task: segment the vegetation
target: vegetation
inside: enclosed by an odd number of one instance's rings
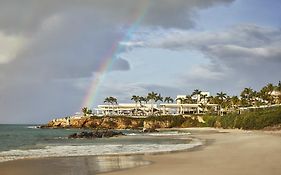
[[[182,115],[165,115],[155,111],[152,104],[159,102],[173,103],[175,101],[170,97],[162,97],[160,93],[152,92],[148,93],[145,97],[134,95],[130,98],[136,103],[136,112],[143,102],[147,103],[150,102],[151,106],[151,111],[147,114],[152,115],[144,119],[140,119],[144,121],[169,122],[171,127],[196,127],[200,126],[217,127],[228,128],[251,129],[261,129],[265,127],[281,124],[281,106],[276,104],[281,104],[281,81],[276,85],[270,83],[263,87],[258,92],[250,87],[245,88],[241,91],[240,96],[229,96],[224,92],[217,93],[216,96],[209,96],[202,94],[199,89],[195,89],[193,93],[184,97],[175,99],[182,104],[195,103],[200,104],[200,108],[203,109],[203,118],[206,123],[200,123],[197,118],[192,116],[186,117]],[[112,111],[114,111],[114,104],[117,104],[117,98],[113,97],[105,97],[104,103],[112,104]],[[86,116],[93,113],[91,110],[85,107],[81,109],[85,117]],[[217,110],[216,108],[206,105],[208,104],[218,104]],[[197,115],[199,112],[199,108],[197,108]],[[111,116],[117,114],[111,113]],[[155,116],[161,114],[161,117]],[[108,110],[108,116],[110,113],[108,108]]]
[[[88,107],[83,107],[81,110],[84,116],[91,115],[93,113],[92,110],[87,108]]]
[[[262,129],[265,127],[277,125],[281,123],[281,107],[270,107],[272,108],[258,109],[253,109],[245,112],[239,115],[236,113],[231,113],[224,116],[206,115],[202,118],[205,120],[205,126],[212,127],[219,127],[231,129],[237,128],[240,129]]]

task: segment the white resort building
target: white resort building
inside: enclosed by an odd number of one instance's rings
[[[212,108],[212,109],[216,111],[218,106],[218,104],[209,104],[206,98],[210,96],[210,92],[201,92],[200,95],[193,95],[192,97],[192,103],[183,100],[187,99],[187,95],[177,95],[177,97],[175,101],[177,103],[165,103],[155,104],[147,103],[143,104],[137,103],[127,103],[111,104],[107,104],[99,105],[95,110],[94,108],[94,113],[99,116],[100,115],[120,115],[143,116],[147,116],[151,114],[158,115],[166,115],[171,114],[169,115],[186,114],[200,114],[204,113]]]

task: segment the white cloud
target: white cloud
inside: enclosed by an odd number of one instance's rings
[[[225,74],[224,76],[223,72],[215,71],[210,70],[209,65],[194,65],[188,72],[186,76],[190,77],[188,78],[190,79],[203,81],[206,80],[223,80],[225,78]]]
[[[14,59],[17,55],[24,47],[26,43],[27,42],[25,38],[21,36],[7,35],[4,34],[0,32],[0,64],[7,63]]]

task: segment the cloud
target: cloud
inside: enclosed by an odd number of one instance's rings
[[[137,40],[138,43],[142,43],[143,44],[136,47],[159,48],[177,51],[184,51],[188,50],[193,51],[197,51],[202,54],[206,61],[206,63],[193,66],[191,70],[187,71],[184,76],[180,75],[181,81],[202,86],[208,86],[208,83],[212,82],[221,83],[221,87],[228,88],[230,79],[236,82],[234,86],[238,89],[244,86],[260,86],[266,83],[278,81],[278,80],[281,75],[280,69],[281,65],[281,31],[279,28],[259,26],[252,24],[241,24],[232,27],[229,29],[218,31],[195,31],[176,29],[161,29],[158,31],[150,32],[146,35],[142,35],[142,40]],[[130,41],[132,46],[134,41]]]
[[[6,51],[1,53],[1,63],[14,60],[2,67],[0,63],[0,73],[17,77],[13,74],[20,74],[27,77],[32,76],[35,78],[72,78],[89,77],[94,72],[98,70],[100,66],[109,55],[110,50],[121,35],[126,35],[128,21],[136,20],[131,18],[132,14],[136,13],[134,18],[145,14],[140,24],[140,30],[143,26],[150,27],[155,27],[160,26],[170,28],[189,28],[193,26],[193,15],[197,9],[206,8],[221,3],[231,3],[233,0],[212,0],[207,2],[200,0],[177,0],[172,2],[167,0],[137,0],[133,2],[130,0],[121,0],[117,3],[116,1],[110,0],[101,1],[97,0],[68,1],[68,0],[57,1],[53,0],[47,1],[39,0],[28,0],[23,3],[17,0],[1,0],[0,13],[0,32],[2,32],[4,37],[17,38],[19,44],[24,37],[24,45],[20,44],[17,48],[5,49]],[[113,70],[127,70],[130,68],[129,63],[122,59],[116,59]],[[125,26],[124,30],[117,30],[121,26]],[[119,52],[124,51],[120,48]]]
[[[38,30],[41,26],[43,21],[54,14],[60,13],[66,11],[75,11],[78,9],[85,10],[89,9],[93,11],[95,15],[99,15],[103,16],[104,20],[111,21],[117,21],[120,23],[128,22],[132,14],[139,13],[140,16],[148,10],[147,18],[143,19],[143,24],[155,26],[169,27],[190,27],[194,25],[193,19],[192,18],[196,9],[208,8],[209,7],[221,3],[225,3],[225,4],[233,2],[235,0],[176,0],[172,1],[168,0],[117,0],[119,1],[111,0],[59,0],[61,1],[53,0],[27,0],[23,2],[19,0],[1,0],[0,13],[0,19],[1,29],[5,32],[10,34],[13,33],[17,33],[31,34]]]
[[[198,10],[221,4],[229,4],[234,0],[173,0],[117,0],[39,0],[0,0],[0,104],[1,115],[5,117],[5,121],[23,121],[27,118],[29,122],[38,117],[50,118],[50,115],[60,115],[75,108],[79,108],[84,94],[83,88],[77,88],[74,84],[82,78],[88,78],[95,74],[104,63],[113,55],[112,48],[116,47],[121,38],[126,42],[132,36],[126,36],[127,31],[132,23],[144,14],[143,20],[138,23],[138,28],[135,32],[141,32],[145,28],[173,28],[190,29],[195,25],[194,18]],[[130,70],[130,64],[117,53],[112,66],[112,71],[126,71]],[[120,46],[119,52],[123,52],[126,47]],[[72,83],[66,82],[71,79]],[[0,122],[4,120],[0,117]]]
[[[159,93],[163,96],[170,96],[175,99],[176,94],[177,94],[182,91],[181,90],[180,88],[167,85],[158,84],[154,83],[127,83],[125,84],[121,82],[117,82],[111,83],[113,82],[108,82],[102,86],[99,92],[100,92],[96,97],[96,101],[98,104],[102,103],[107,96],[115,96],[118,100],[118,102],[123,103],[128,103],[133,102],[130,100],[132,95],[147,96],[148,93],[153,91]]]
[[[16,57],[17,53],[25,46],[25,40],[27,40],[23,37],[9,36],[7,36],[0,32],[0,64],[8,63],[9,62]]]

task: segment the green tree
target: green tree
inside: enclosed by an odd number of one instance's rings
[[[140,104],[141,102],[140,96],[134,95],[131,97],[131,101],[132,100],[135,102],[136,106],[135,107],[135,111],[137,111],[138,107],[137,107],[139,102]]]
[[[192,94],[191,96],[195,96],[197,101],[197,104],[199,104],[201,96],[201,92],[203,92],[198,89],[195,89]]]
[[[223,115],[222,110],[222,108],[224,104],[225,100],[227,96],[227,94],[222,92],[218,93],[217,92],[217,96],[219,107],[220,116],[221,115]]]
[[[198,90],[200,89],[195,89],[191,96],[195,96],[196,98],[196,103],[199,104],[200,103],[201,93],[203,91]],[[197,108],[197,114],[199,114],[199,105]]]
[[[260,92],[261,97],[265,102],[266,100],[266,103],[272,104],[274,100],[273,96],[271,95],[274,89],[274,88],[273,84],[270,83],[268,84],[261,89]]]
[[[171,103],[175,102],[174,101],[173,98],[169,97],[165,97],[164,102]]]
[[[231,105],[233,109],[237,109],[240,103],[240,98],[239,100],[238,96],[232,96],[231,99]]]
[[[149,101],[146,97],[140,96],[140,100],[139,98],[140,102],[140,103],[145,102],[147,105],[148,100]]]
[[[156,93],[152,91],[153,92],[148,93],[147,97],[148,101],[151,101],[151,113],[154,114],[154,108],[153,110],[154,106],[153,108],[154,103],[158,97],[158,93]]]
[[[249,87],[250,88],[244,88],[240,95],[243,101],[242,100],[243,104],[241,105],[246,106],[251,106],[253,104],[253,100],[255,93],[253,89]]]
[[[118,104],[117,98],[110,96],[111,97],[106,97],[104,101],[104,103],[106,103],[111,104],[112,108],[112,111],[114,111],[114,104]],[[109,108],[108,111],[109,113]]]
[[[88,108],[87,107],[83,107],[81,110],[84,116],[87,116],[88,112]]]
[[[155,102],[159,101],[163,102],[163,98],[160,93],[159,95],[157,95],[156,99],[155,97]]]

